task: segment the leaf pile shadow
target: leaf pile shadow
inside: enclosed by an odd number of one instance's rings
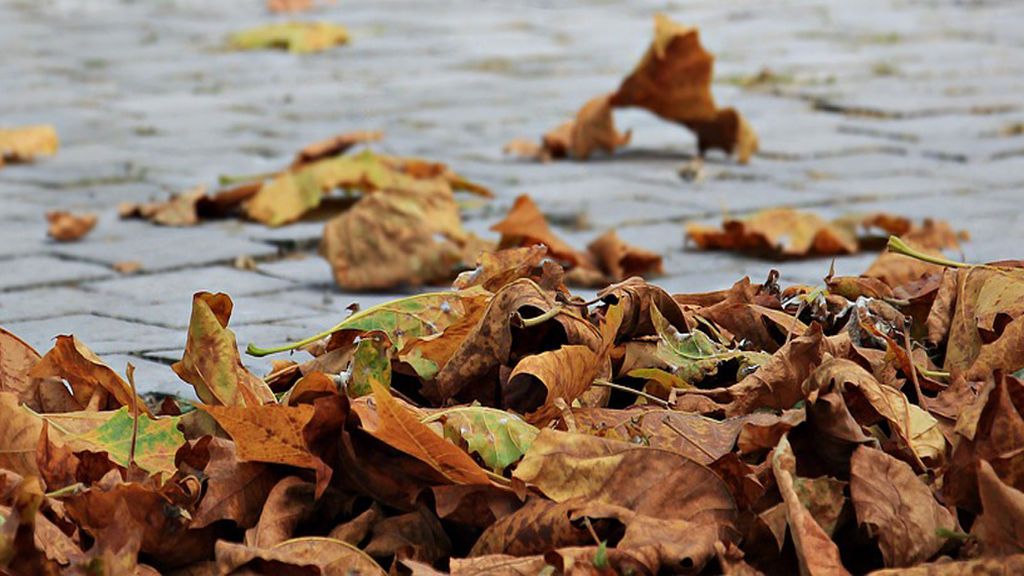
[[[0,332],[0,564],[15,574],[433,574],[882,573],[914,567],[928,574],[1011,573],[1023,566],[1024,458],[1024,383],[1015,376],[1024,366],[1024,269],[1018,261],[974,266],[944,261],[895,238],[891,258],[929,263],[922,276],[894,284],[878,277],[828,277],[822,287],[779,286],[775,272],[761,285],[744,279],[719,292],[673,295],[637,277],[606,287],[589,303],[565,289],[563,269],[528,247],[489,254],[450,291],[418,294],[354,313],[323,334],[277,349],[249,348],[255,356],[304,347],[309,361],[277,360],[270,375],[260,379],[244,367],[229,322],[233,304],[226,294],[196,293],[183,358],[172,369],[201,399],[195,404],[171,397],[149,403],[136,395],[132,368],[124,379],[75,336],[63,335],[43,357],[11,333]]]

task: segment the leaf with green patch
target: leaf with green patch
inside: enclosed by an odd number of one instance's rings
[[[353,398],[370,394],[372,390],[369,383],[371,376],[386,387],[390,387],[391,377],[390,344],[376,335],[360,338],[354,353],[351,368],[351,376],[347,388],[349,397]]]
[[[478,455],[485,464],[496,473],[500,474],[510,465],[520,460],[531,445],[539,432],[537,428],[511,413],[498,409],[481,406],[469,406],[449,409],[433,415],[426,420],[443,419],[444,436],[457,444],[465,443],[470,453]]]
[[[743,372],[766,361],[771,356],[765,353],[734,350],[729,349],[714,340],[702,331],[694,330],[688,333],[680,333],[662,314],[657,307],[651,307],[651,319],[659,337],[655,356],[673,368],[673,373],[684,381],[690,383],[695,383],[715,374],[723,363],[731,361],[738,361],[738,371]]]
[[[55,439],[65,444],[74,451],[106,452],[111,460],[119,465],[127,467],[131,453],[133,420],[130,407],[123,407],[116,411],[96,413],[97,417],[88,421],[97,425],[89,430],[76,433],[61,426],[59,419],[40,414],[40,418],[48,421]],[[178,469],[175,464],[175,454],[185,441],[184,435],[177,427],[180,417],[162,417],[155,419],[140,413],[134,454],[136,465],[150,473],[162,473],[168,478]]]
[[[348,330],[362,332],[381,331],[387,336],[395,350],[403,350],[409,340],[439,333],[472,310],[485,305],[490,296],[490,292],[478,287],[465,290],[425,293],[383,303],[355,313],[328,330],[297,342],[276,348],[263,349],[250,344],[246,352],[256,357],[299,348],[324,338],[336,332]]]
[[[272,48],[285,49],[293,53],[310,53],[322,51],[335,45],[348,43],[349,37],[347,30],[339,25],[323,22],[285,22],[264,25],[233,34],[229,40],[234,49],[245,50]]]

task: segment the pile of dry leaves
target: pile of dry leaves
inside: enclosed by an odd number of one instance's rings
[[[1024,367],[1024,269],[1018,261],[974,266],[947,262],[894,239],[893,246],[916,272],[894,283],[875,277],[828,277],[821,287],[780,287],[774,273],[761,285],[745,279],[720,292],[671,295],[637,277],[608,287],[587,303],[565,289],[563,270],[538,247],[513,248],[484,256],[478,269],[460,276],[452,290],[412,296],[356,312],[324,334],[275,350],[249,349],[257,355],[303,347],[315,357],[302,363],[281,359],[264,379],[244,369],[229,322],[233,304],[226,294],[196,293],[184,356],[172,369],[194,388],[200,403],[138,398],[130,366],[124,379],[73,336],[60,336],[44,357],[7,332],[0,332],[0,564],[14,574],[230,574],[455,574],[856,573],[916,566],[927,574],[1014,573],[1024,569],[1024,453],[1024,384],[1014,373]]]

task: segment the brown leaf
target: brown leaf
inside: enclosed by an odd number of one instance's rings
[[[410,411],[402,406],[381,383],[370,377],[371,387],[378,417],[377,426],[372,429],[365,428],[367,423],[364,419],[364,429],[375,437],[393,447],[429,465],[451,482],[457,484],[490,484],[490,480],[485,473],[468,454],[443,438],[417,419]]]
[[[651,277],[664,274],[661,255],[624,243],[614,230],[610,230],[589,244],[587,248],[593,255],[598,266],[612,281],[620,281],[635,276]]]
[[[780,442],[772,458],[772,468],[781,494],[785,503],[786,516],[798,557],[801,574],[807,576],[845,574],[850,574],[842,565],[837,546],[800,501],[794,486],[796,463],[788,439],[784,437]]]
[[[746,163],[758,147],[757,136],[744,118],[731,108],[717,109],[711,93],[713,58],[701,45],[697,28],[677,24],[661,13],[655,16],[655,37],[641,61],[611,97],[611,105],[616,107],[629,106],[642,107],[667,120],[682,123],[695,132],[698,138],[698,146],[702,154],[708,149],[719,148],[730,154],[735,153],[741,163]]]
[[[688,224],[686,232],[688,238],[693,240],[699,248],[758,252],[787,257],[795,256],[852,254],[859,250],[856,237],[844,229],[832,226],[827,221],[812,213],[798,211],[786,208],[776,208],[761,211],[745,219],[724,221],[721,229],[697,224]]]
[[[258,548],[268,548],[291,538],[300,522],[314,512],[314,486],[295,476],[287,476],[276,483],[266,496],[266,500],[257,504],[260,509],[259,519],[253,527],[246,531],[245,538],[246,545]]]
[[[489,291],[494,292],[513,281],[525,277],[529,277],[539,281],[539,276],[534,275],[534,270],[542,268],[542,264],[547,255],[547,248],[541,244],[530,246],[506,249],[493,252],[487,251],[480,253],[477,260],[475,269],[461,273],[453,283],[453,289],[462,290],[477,286],[481,286]]]
[[[342,154],[357,144],[378,141],[383,138],[383,131],[355,131],[337,135],[330,138],[307,145],[298,152],[290,168],[294,170],[318,160]],[[278,2],[290,0],[271,0]],[[311,0],[302,0],[308,4]]]
[[[366,554],[376,557],[394,557],[398,559],[410,558],[414,560],[435,564],[440,560],[451,555],[452,544],[435,514],[421,505],[416,511],[383,519],[374,525],[372,537],[365,547]]]
[[[541,159],[548,157],[559,158],[570,157],[585,161],[596,149],[611,154],[618,148],[629,144],[631,133],[620,134],[615,128],[609,94],[592,98],[578,111],[574,120],[563,124],[544,135],[542,139],[542,149],[536,156]]]
[[[133,395],[131,387],[84,344],[73,335],[61,335],[56,337],[54,346],[28,374],[33,378],[61,377],[70,384],[75,400],[85,407],[99,400],[98,409],[114,409],[124,406],[133,406]],[[142,412],[152,415],[143,400],[135,397],[135,401]]]
[[[862,446],[855,451],[851,460],[851,496],[859,523],[868,526],[870,532],[876,535],[887,566],[906,567],[927,560],[936,554],[945,543],[945,539],[935,534],[938,529],[953,531],[956,527],[955,519],[950,512],[938,504],[929,488],[918,479],[909,465],[873,448]]]
[[[502,403],[504,407],[511,408],[524,415],[528,422],[541,427],[559,414],[553,402],[559,397],[569,404],[591,385],[601,369],[601,364],[597,355],[588,346],[572,345],[555,350],[525,357],[516,366],[510,375]]]
[[[343,288],[357,290],[392,288],[401,285],[418,285],[449,279],[467,258],[466,251],[470,238],[462,229],[457,205],[450,191],[442,190],[429,194],[399,190],[388,190],[374,193],[360,200],[353,208],[329,221],[324,229],[321,251],[332,267],[336,283]]]
[[[205,185],[197,187],[172,195],[167,201],[136,204],[128,203],[121,204],[118,209],[119,215],[122,219],[129,219],[133,218],[144,219],[160,225],[177,227],[192,226],[198,224],[200,220],[198,204],[208,197]]]
[[[572,266],[578,265],[584,262],[584,257],[572,247],[556,236],[547,223],[546,219],[529,195],[524,194],[517,197],[513,206],[503,220],[491,226],[491,230],[501,234],[499,248],[521,247],[542,244],[546,246],[551,257]]]
[[[919,565],[911,568],[889,569],[871,572],[869,576],[961,576],[967,574],[979,576],[1010,576],[1021,573],[1024,569],[1024,554],[1017,554],[1012,556],[959,561],[950,561],[946,559],[933,563]]]
[[[971,530],[972,535],[979,540],[986,555],[1003,556],[1010,556],[1024,550],[1024,525],[1021,521],[1024,516],[1024,493],[1003,483],[987,461],[979,461],[978,478],[979,493],[982,506],[982,513],[977,519]]]
[[[0,392],[9,392],[15,394],[19,400],[38,412],[41,408],[36,398],[35,384],[29,373],[32,368],[40,359],[40,355],[32,347],[10,332],[0,328]]]
[[[961,508],[977,511],[979,506],[977,471],[980,459],[986,461],[1005,484],[1017,490],[1024,490],[1024,466],[1021,466],[1020,447],[1024,445],[1024,383],[1013,377],[1003,375],[994,382],[987,384],[969,411],[964,409],[956,428],[957,438],[943,488],[943,493],[949,501]]]
[[[19,400],[14,394],[7,392],[0,392],[0,468],[12,471],[22,476],[28,477],[40,475],[36,460],[36,453],[42,426],[41,420],[28,412],[19,405]]]
[[[879,280],[891,287],[903,286],[930,274],[940,274],[944,270],[941,266],[911,258],[892,252],[884,251],[879,256],[862,275]],[[958,249],[961,235],[954,232],[947,222],[925,219],[921,226],[915,227],[904,233],[895,233],[909,246],[927,254],[942,257],[942,249]]]
[[[285,406],[274,404],[251,406],[219,406],[199,405],[200,409],[210,414],[235,442],[237,458],[244,462],[252,461],[286,465],[314,470],[316,474],[316,497],[320,496],[326,488],[331,476],[331,469],[316,455],[311,452],[304,434],[306,427],[313,418],[316,409],[310,405]]]
[[[192,527],[201,528],[220,520],[233,520],[240,528],[249,528],[257,522],[260,510],[275,484],[275,479],[266,465],[259,463],[238,461],[235,446],[231,441],[220,438],[210,438],[206,447],[208,462],[202,469],[206,479],[206,490],[193,517]]]
[[[77,214],[65,211],[52,211],[45,214],[49,225],[47,233],[52,238],[60,242],[70,242],[79,240],[90,232],[97,225],[98,217],[91,213]]]
[[[334,576],[385,576],[386,572],[364,552],[342,541],[323,537],[300,537],[281,542],[272,547],[259,547],[237,544],[222,540],[216,543],[217,570],[219,574],[264,574],[268,576],[288,576],[311,575]]]

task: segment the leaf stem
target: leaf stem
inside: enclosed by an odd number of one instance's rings
[[[910,257],[925,262],[952,268],[968,268],[977,267],[977,265],[954,261],[940,256],[931,255],[912,248],[901,239],[894,235],[890,235],[887,245],[888,251]]]
[[[218,182],[221,186],[225,186],[242,183],[251,182],[257,180],[265,180],[276,176],[279,172],[269,172],[263,173],[237,175],[220,175],[218,178]]]
[[[275,347],[267,348],[261,348],[252,343],[247,344],[246,354],[256,357],[261,357],[277,353],[289,351],[302,347],[327,337],[338,331],[345,329],[347,325],[378,311],[385,307],[394,307],[415,299],[442,294],[451,294],[454,298],[458,298],[455,292],[437,292],[431,293],[416,294],[365,309],[351,315],[329,329],[296,342]]]
[[[74,494],[86,487],[82,482],[78,482],[45,494],[46,497],[57,498],[70,494]]]
[[[592,385],[605,387],[633,394],[644,398],[664,408],[669,408],[671,405],[666,401],[658,397],[641,390],[634,389],[629,387],[604,380],[595,380]]]
[[[523,328],[527,328],[538,325],[551,319],[558,315],[562,310],[562,304],[557,304],[550,309],[539,316],[528,318],[523,318],[517,313],[515,314],[518,325]]]

